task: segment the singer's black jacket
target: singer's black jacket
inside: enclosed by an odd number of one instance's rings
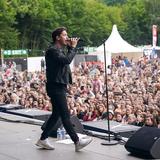
[[[58,49],[52,42],[51,44],[46,51],[45,57],[46,65],[46,72],[47,84],[46,82],[47,91],[52,89],[54,86],[55,85],[59,84],[66,85],[70,83],[70,84],[72,83],[72,79],[70,67],[69,65],[72,61],[76,53],[76,49],[74,48],[69,47],[62,49]]]

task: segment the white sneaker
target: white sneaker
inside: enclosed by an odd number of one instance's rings
[[[75,145],[75,152],[77,152],[81,149],[88,145],[90,142],[91,144],[92,138],[83,138],[79,139],[79,140]]]
[[[54,150],[54,148],[48,141],[48,139],[42,140],[39,139],[36,144],[37,146],[48,150]]]

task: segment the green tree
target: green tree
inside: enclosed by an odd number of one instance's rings
[[[17,48],[19,43],[18,36],[18,31],[13,26],[16,22],[15,20],[16,10],[14,6],[17,4],[16,0],[11,0],[13,1],[7,0],[1,0],[0,3],[0,48],[9,49],[13,49]]]
[[[113,6],[122,4],[126,3],[127,0],[99,0],[107,4],[108,5],[112,5]]]
[[[64,0],[58,1],[60,0],[54,0],[54,4],[56,1],[56,6],[55,10],[57,14],[62,16],[56,17],[56,21],[60,24],[68,27],[70,32],[71,37],[72,36],[79,36],[85,40],[85,45],[97,46],[97,45],[101,44],[103,39],[109,36],[111,29],[113,24],[117,24],[122,25],[123,23],[122,19],[120,15],[121,13],[121,9],[117,7],[112,8],[107,6],[102,3],[100,3],[95,0],[68,0]]]
[[[64,26],[68,28],[69,36],[75,36],[80,37],[85,40],[85,45],[96,46],[100,45],[104,39],[107,39],[111,32],[113,24],[117,24],[118,28],[122,37],[130,42],[130,43],[139,45],[140,44],[144,44],[151,43],[151,28],[153,24],[158,25],[159,27],[160,19],[159,17],[160,13],[159,9],[160,5],[159,0],[90,0],[22,0],[0,0],[0,46],[6,49],[12,49],[16,48],[25,49],[29,49],[33,55],[43,54],[41,50],[45,49],[51,39],[51,34],[54,29],[59,26]]]
[[[147,44],[150,43],[150,30],[148,26],[148,18],[149,20],[147,13],[146,8],[145,10],[144,0],[137,0],[131,1],[133,0],[128,0],[128,1],[123,7],[123,14],[124,20],[127,24],[127,28],[124,34],[125,39],[129,41],[130,43],[139,45],[143,44]]]
[[[151,34],[152,29],[152,25],[157,25],[158,29],[159,32],[160,20],[160,8],[159,10],[160,6],[160,2],[159,0],[155,0],[149,1],[151,0],[146,0],[144,1],[145,5],[145,10],[146,10],[148,14],[149,20],[147,24],[150,31],[150,35],[149,33],[150,39],[152,39],[152,32]],[[158,36],[158,45],[160,45],[160,36]]]
[[[49,40],[48,41],[48,37],[54,22],[52,17],[54,17],[55,13],[53,9],[53,3],[52,5],[51,1],[41,0],[37,0],[31,1],[33,0],[20,0],[17,14],[16,18],[17,18],[18,23],[16,26],[20,32],[20,38],[21,42],[22,42],[20,47],[23,48],[27,48],[31,50],[31,52],[32,52],[37,49],[43,49],[47,44]]]

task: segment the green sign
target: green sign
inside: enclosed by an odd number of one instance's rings
[[[29,52],[27,50],[3,50],[3,55],[25,55]]]

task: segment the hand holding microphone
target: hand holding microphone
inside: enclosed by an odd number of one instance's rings
[[[71,47],[75,48],[76,47],[78,42],[78,41],[81,39],[76,37],[74,38],[67,38],[67,44]]]

